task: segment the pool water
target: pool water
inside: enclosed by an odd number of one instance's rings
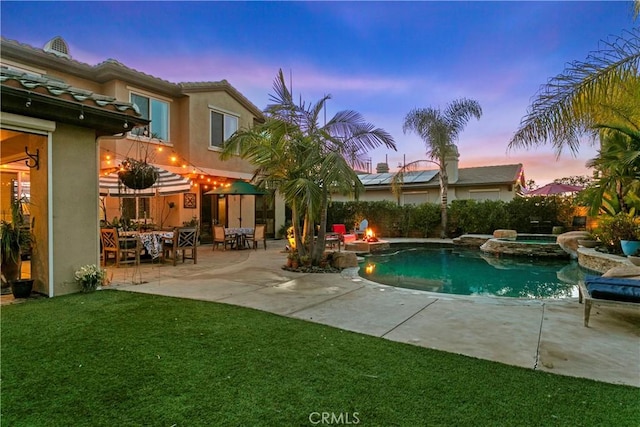
[[[361,263],[359,273],[361,277],[379,283],[404,288],[463,295],[487,295],[526,298],[560,298],[577,296],[576,282],[585,276],[576,261],[540,258],[520,257],[499,257],[476,250],[463,248],[437,247],[392,248],[386,252],[367,255]]]

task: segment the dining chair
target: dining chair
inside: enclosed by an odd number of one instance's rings
[[[235,241],[235,237],[226,234],[225,231],[224,226],[218,225],[213,226],[214,231],[213,250],[215,250],[217,246],[222,245],[225,251],[228,244],[231,249]]]
[[[116,228],[101,228],[102,260],[103,266],[106,266],[108,259],[114,257],[116,268],[123,264],[133,263],[136,265],[140,265],[140,254],[142,250],[140,240],[135,236],[120,236]]]
[[[181,256],[183,264],[186,259],[192,259],[196,265],[197,262],[198,227],[181,227],[174,229],[173,239],[164,239],[163,248],[163,260],[171,259],[175,267],[180,254]]]
[[[258,242],[262,241],[266,251],[266,232],[265,234],[266,224],[259,224],[255,226],[254,234],[247,234],[245,238],[250,248],[252,245],[254,250],[257,250]]]

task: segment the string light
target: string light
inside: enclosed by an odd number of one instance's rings
[[[159,159],[153,161],[159,165],[166,164],[174,164],[180,162],[181,169],[191,169],[185,173],[178,173],[182,176],[190,180],[193,189],[204,186],[208,189],[213,186],[209,185],[213,182],[215,186],[230,186],[228,180],[233,181],[233,179],[214,175],[210,175],[205,171],[183,158],[174,151],[163,160]],[[114,167],[113,165],[123,161],[125,157],[107,148],[101,148],[102,156],[104,163],[112,167],[103,169],[105,176],[122,169],[120,165]],[[155,153],[163,152],[165,147],[156,147]]]

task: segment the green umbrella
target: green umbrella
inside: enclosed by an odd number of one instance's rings
[[[213,190],[204,193],[204,195],[210,195],[214,194],[219,195],[261,195],[266,193],[253,185],[245,181],[235,181],[229,186],[222,186]],[[242,197],[240,197],[240,215],[239,219],[240,227],[242,227]]]

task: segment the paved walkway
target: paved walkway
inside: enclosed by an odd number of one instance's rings
[[[583,308],[576,299],[541,301],[500,298],[457,296],[396,288],[377,284],[358,277],[356,269],[349,269],[337,274],[310,274],[289,272],[281,268],[285,262],[284,241],[268,241],[268,250],[214,251],[209,244],[199,247],[197,266],[188,260],[185,264],[144,264],[140,267],[108,268],[113,287],[122,290],[218,302],[252,308],[402,342],[552,373],[640,387],[640,310],[594,306],[588,328],[583,326]]]

